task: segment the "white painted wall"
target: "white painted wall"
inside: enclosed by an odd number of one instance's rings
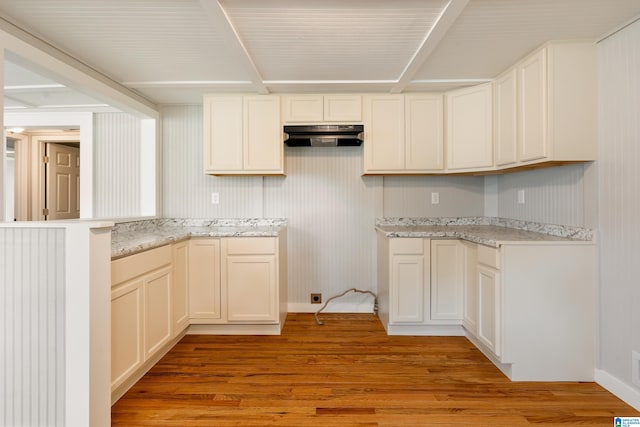
[[[600,43],[599,74],[600,117],[598,174],[599,184],[599,201],[598,206],[600,246],[600,304],[598,367],[597,380],[640,409],[640,380],[634,384],[632,376],[632,351],[640,352],[640,262],[640,170],[638,166],[640,162],[640,22],[636,22]],[[640,362],[636,362],[635,370],[638,371]]]

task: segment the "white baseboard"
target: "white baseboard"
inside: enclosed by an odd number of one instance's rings
[[[640,391],[606,372],[606,371],[595,369],[595,382],[603,387],[634,408],[635,409],[640,411]],[[625,416],[625,414],[614,414],[617,416]]]
[[[373,313],[374,298],[370,294],[358,293],[347,293],[343,296],[330,301],[321,313]],[[287,308],[289,313],[314,313],[321,309],[326,301],[334,296],[330,295],[322,295],[323,301],[321,304],[300,303],[289,302]]]

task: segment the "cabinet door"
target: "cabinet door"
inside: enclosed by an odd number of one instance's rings
[[[404,148],[405,134],[404,97],[399,95],[388,95],[384,96],[371,96],[365,97],[365,140],[363,145],[364,157],[364,173],[379,173],[383,171],[402,171],[405,166],[405,152]]]
[[[244,150],[244,171],[260,172],[266,174],[280,174],[284,173],[283,164],[283,155],[284,151],[280,115],[280,96],[249,96],[244,98],[244,113],[243,118],[244,142],[243,146]]]
[[[144,308],[144,340],[145,360],[150,357],[161,347],[171,339],[171,333],[172,317],[171,313],[172,271],[170,266],[161,269],[145,277],[143,282]]]
[[[405,97],[405,112],[406,124],[405,147],[405,169],[410,172],[443,170],[444,166],[443,111],[443,95],[412,95]]]
[[[478,276],[478,297],[479,301],[478,308],[478,316],[477,335],[478,339],[492,351],[496,356],[500,357],[501,353],[501,300],[500,277],[498,271],[483,265],[478,265],[477,270]]]
[[[478,304],[477,266],[477,246],[475,243],[462,241],[463,271],[463,326],[470,332],[475,335],[477,334]]]
[[[449,170],[488,168],[493,165],[492,116],[492,82],[472,87],[457,90],[447,93],[447,141],[448,153],[447,166]]]
[[[111,294],[111,390],[115,389],[131,375],[144,362],[143,347],[143,309],[142,280],[138,279],[114,287]]]
[[[323,120],[323,96],[319,95],[287,95],[282,97],[282,105],[283,123],[310,122],[318,122]]]
[[[203,100],[204,104],[204,167],[206,173],[237,172],[243,170],[243,101],[241,96],[229,96],[225,97],[215,96],[205,96]]]
[[[391,264],[390,305],[390,321],[394,323],[423,323],[425,319],[424,312],[424,294],[425,290],[424,275],[425,255],[393,255],[391,259]],[[415,239],[421,242],[423,239]]]
[[[431,320],[461,320],[462,316],[463,288],[462,283],[463,263],[461,242],[454,240],[431,240]]]
[[[188,287],[189,280],[188,275],[188,242],[184,241],[173,245],[173,264],[172,303],[172,336],[175,336],[184,330],[189,325],[189,310]]]
[[[494,130],[495,162],[496,166],[502,166],[512,164],[517,162],[517,134],[516,130],[517,118],[517,68],[513,68],[497,78],[494,83]]]
[[[542,159],[548,156],[547,125],[547,51],[545,47],[523,61],[518,67],[519,97],[519,105],[518,140],[520,161]]]
[[[227,295],[227,320],[231,322],[274,322],[278,320],[278,304],[276,255],[226,255],[224,262],[223,278]]]
[[[189,243],[189,315],[191,319],[195,319],[220,320],[222,316],[221,307],[220,264],[220,243],[219,239],[191,239]]]
[[[333,122],[362,122],[362,97],[359,95],[324,95],[324,113],[323,117],[324,121]]]

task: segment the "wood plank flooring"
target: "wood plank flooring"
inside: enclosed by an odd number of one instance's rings
[[[289,314],[282,336],[186,336],[145,376],[112,407],[112,426],[490,426],[613,426],[613,416],[640,416],[638,412],[595,383],[549,383],[511,382],[464,337],[411,337],[387,336],[377,317],[369,314],[320,314],[325,326],[316,325],[312,314]]]

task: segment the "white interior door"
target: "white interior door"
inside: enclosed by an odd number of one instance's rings
[[[45,216],[47,220],[66,219],[79,218],[80,214],[79,204],[80,184],[80,165],[79,148],[55,143],[46,143],[46,150],[48,161],[45,166],[46,171],[45,176]]]

